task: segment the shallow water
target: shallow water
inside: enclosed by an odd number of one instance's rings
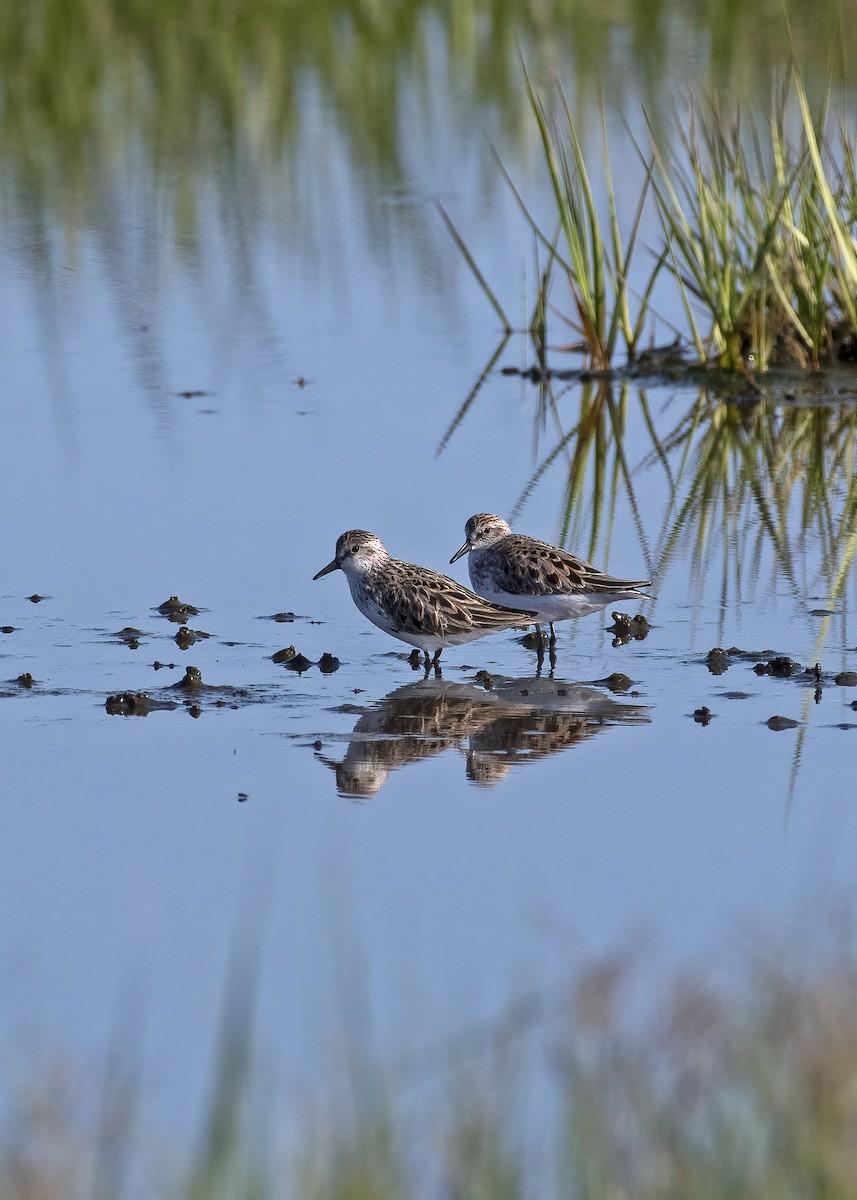
[[[432,207],[438,193],[513,308],[530,245],[476,123],[457,115],[414,130],[407,184],[367,169],[354,142],[299,143],[317,158],[310,174],[314,235],[282,200],[282,174],[269,167],[221,187],[234,163],[225,146],[197,168],[193,246],[163,210],[164,187],[132,144],[111,161],[115,208],[104,176],[85,216],[59,212],[32,194],[2,227],[0,285],[7,401],[0,452],[4,520],[0,652],[4,802],[0,809],[0,959],[12,984],[5,1032],[9,1047],[36,1044],[94,1061],[123,1020],[140,1023],[151,1108],[177,1128],[190,1127],[202,1099],[235,925],[260,937],[259,1043],[301,1083],[311,1079],[364,1000],[389,1044],[438,1037],[499,1008],[517,987],[563,975],[570,957],[652,930],[667,960],[703,959],[740,915],[786,924],[847,888],[857,864],[850,782],[857,688],[833,681],[857,662],[848,616],[854,585],[845,495],[852,430],[848,395],[776,397],[763,415],[660,381],[620,396],[630,490],[605,434],[604,471],[620,480],[598,503],[594,464],[582,502],[566,509],[567,455],[561,451],[528,493],[515,527],[568,545],[618,574],[654,574],[649,636],[614,646],[610,613],[559,626],[558,664],[537,676],[535,655],[512,632],[444,652],[442,680],[411,670],[407,650],[361,619],[340,576],[311,582],[345,527],[373,529],[394,553],[466,577],[466,563],[446,567],[472,511],[512,513],[536,470],[594,395],[578,384],[546,391],[500,371],[527,362],[526,343],[512,338],[447,441],[443,440],[497,344],[496,324]],[[775,453],[746,468],[764,429],[790,432],[799,413],[816,422],[817,470],[810,455],[788,492]],[[183,651],[158,606],[173,594],[201,609],[187,624],[210,635]],[[541,204],[536,155],[491,123],[483,118]],[[705,412],[689,441],[653,456],[647,413],[664,439],[695,411]],[[704,474],[704,436],[722,427],[725,469]],[[157,702],[125,716],[107,711],[107,698],[127,691]],[[325,130],[335,101],[308,82],[305,103]],[[791,656],[802,669],[789,679],[753,671],[775,654]],[[314,665],[298,674],[271,657],[291,644]],[[201,670],[204,690],[175,688],[189,664]],[[743,650],[713,664],[705,661],[713,646]],[[456,131],[432,157],[430,133]],[[315,666],[325,652],[341,661],[331,674]],[[782,714],[798,728],[773,731],[766,722]]]

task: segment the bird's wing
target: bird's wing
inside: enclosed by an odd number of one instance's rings
[[[558,547],[521,535],[512,534],[497,545],[490,567],[495,581],[501,590],[521,597],[541,595],[570,594],[577,592],[611,592],[631,590],[648,585],[648,581],[620,579],[607,575],[591,564]]]
[[[498,606],[480,597],[456,581],[426,568],[395,562],[396,571],[387,570],[380,580],[375,581],[373,588],[376,600],[403,632],[442,637],[475,629],[497,630],[531,622],[535,613]]]

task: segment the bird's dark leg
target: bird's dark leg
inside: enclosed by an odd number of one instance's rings
[[[549,623],[550,633],[550,639],[549,644],[552,650],[556,646],[556,636],[553,623]]]
[[[431,661],[434,668],[435,674],[436,676],[440,677],[441,673],[440,660],[442,650],[441,646],[435,653]]]
[[[427,650],[423,650],[424,658],[424,668],[427,676],[432,664],[432,660]]]
[[[552,641],[549,647],[549,654],[550,676],[553,677],[553,673],[556,666],[557,659],[556,656],[554,642]]]

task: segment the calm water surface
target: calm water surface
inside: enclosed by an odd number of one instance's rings
[[[3,803],[0,807],[0,957],[9,986],[4,1011],[7,1054],[36,1045],[94,1062],[125,1019],[141,1030],[149,1102],[160,1118],[189,1128],[204,1090],[232,938],[260,939],[259,1043],[299,1087],[310,1082],[366,1001],[385,1046],[439,1037],[499,1008],[518,989],[563,976],[572,958],[652,930],[666,960],[703,960],[742,916],[787,925],[850,887],[857,861],[852,787],[857,688],[833,683],[838,672],[857,669],[850,528],[843,504],[854,429],[849,396],[805,395],[744,412],[676,385],[615,393],[631,487],[617,467],[610,421],[579,501],[566,499],[572,437],[518,505],[533,476],[596,397],[577,385],[542,392],[499,369],[527,362],[527,345],[513,337],[440,454],[440,444],[499,341],[496,324],[433,209],[440,196],[512,312],[520,311],[530,240],[493,168],[486,131],[538,207],[547,205],[532,129],[508,131],[492,96],[470,111],[403,68],[398,83],[398,169],[374,158],[339,122],[338,98],[311,72],[300,84],[301,132],[275,164],[259,153],[253,117],[230,139],[210,113],[189,194],[139,130],[122,145],[98,145],[70,182],[66,205],[22,177],[21,159],[7,143],[0,275],[5,401],[0,457],[3,505],[0,661]],[[511,633],[445,652],[442,683],[411,671],[403,648],[359,617],[340,575],[312,582],[345,527],[376,530],[394,554],[445,569],[468,515],[481,509],[514,515],[517,528],[567,544],[620,574],[655,574],[648,638],[615,647],[601,617],[561,626],[554,678],[535,677],[535,658]],[[188,625],[212,635],[181,651],[157,605],[173,594],[202,608]],[[822,667],[823,681],[755,675],[766,650]],[[314,663],[327,651],[342,661],[335,674],[289,672],[270,657],[291,643]],[[127,689],[174,703],[143,716],[110,715],[105,698]],[[190,663],[218,690],[188,699],[171,689]],[[716,645],[755,652],[713,675],[704,658]],[[427,39],[426,55],[454,77],[443,38]],[[113,635],[128,626],[141,630],[138,649]],[[800,727],[774,733],[765,723],[779,714]],[[631,680],[623,692],[603,684],[615,672]],[[668,450],[654,454],[647,414]],[[704,705],[715,715],[707,726],[691,718]],[[36,140],[43,163],[57,150]]]

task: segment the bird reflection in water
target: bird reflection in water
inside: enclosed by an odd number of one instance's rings
[[[458,747],[465,755],[467,777],[478,785],[490,787],[502,780],[513,766],[536,761],[569,748],[617,724],[648,724],[645,707],[620,701],[597,687],[538,677],[515,679],[493,676],[489,690],[477,684],[456,684],[439,678],[403,685],[360,716],[349,738],[344,760],[337,761],[317,751],[317,757],[336,773],[337,791],[343,796],[368,797],[378,793],[392,770]]]

